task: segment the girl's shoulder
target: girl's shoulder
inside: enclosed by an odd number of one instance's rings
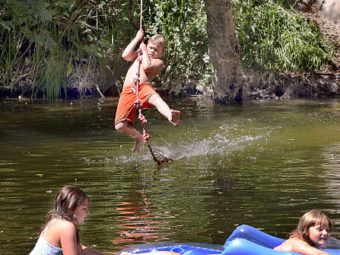
[[[307,255],[308,254],[315,254],[316,248],[313,247],[304,240],[300,238],[296,237],[293,237],[287,240],[288,242],[289,240],[289,244],[291,247],[291,251],[298,253]]]
[[[73,222],[63,219],[53,218],[55,219],[51,219],[47,224],[48,228],[51,229],[53,228],[54,230],[59,232],[60,231],[75,231],[76,229],[76,227]]]
[[[300,244],[309,245],[306,241],[298,237],[294,236],[292,237],[291,237],[286,241],[288,241],[293,244],[302,245]]]
[[[76,237],[77,235],[77,228],[73,222],[62,219],[58,219],[55,223],[54,226],[54,230],[51,232],[54,232],[54,237],[58,237],[59,240],[64,239],[72,239]]]
[[[70,221],[63,219],[57,219],[57,223],[56,221],[57,225],[61,228],[70,229],[75,229],[76,227],[74,223]]]
[[[306,244],[308,245],[305,241],[297,237],[290,237],[290,238],[286,240],[281,244],[277,247],[275,248],[276,250],[287,251],[292,251],[294,250],[296,246],[306,245]]]
[[[55,218],[53,219],[52,219],[48,222],[47,223],[41,235],[48,243],[52,245],[57,247],[61,247],[61,239],[66,236],[66,238],[71,238],[76,235],[76,229],[75,225],[71,222],[63,219],[59,219]]]

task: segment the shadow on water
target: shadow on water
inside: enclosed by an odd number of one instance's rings
[[[322,209],[333,219],[335,228],[334,236],[339,238],[340,214],[339,194],[340,178],[339,174],[340,136],[340,103],[336,101],[311,101],[257,102],[234,106],[209,106],[193,100],[170,102],[173,107],[181,109],[183,120],[181,126],[173,128],[154,109],[146,113],[152,145],[157,155],[173,158],[173,162],[158,167],[152,160],[147,148],[139,156],[131,153],[133,141],[112,130],[112,119],[117,100],[88,100],[53,104],[30,102],[26,104],[5,100],[0,109],[0,183],[0,254],[27,254],[34,244],[45,215],[51,206],[55,194],[62,185],[75,184],[84,188],[91,198],[91,215],[81,230],[83,242],[100,250],[108,252],[118,251],[128,245],[153,241],[198,242],[222,244],[237,224],[249,224],[264,230],[269,233],[283,237],[293,229],[302,213],[312,208]]]

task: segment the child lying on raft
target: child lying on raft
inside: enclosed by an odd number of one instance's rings
[[[317,210],[312,210],[305,213],[300,219],[297,228],[290,234],[289,239],[285,241],[280,245],[274,248],[274,250],[285,252],[291,252],[298,253],[304,255],[331,255],[321,249],[329,248],[329,246],[333,246],[339,243],[336,239],[330,237],[332,226],[330,219],[323,213]],[[154,251],[147,253],[142,253],[142,255],[148,254],[153,255],[179,255],[178,253],[165,251]],[[131,255],[133,254],[128,252],[124,252],[120,255]]]
[[[328,253],[323,251],[319,249],[326,245],[329,240],[332,227],[330,219],[326,215],[320,211],[316,210],[312,210],[305,213],[300,219],[297,227],[290,235],[289,239],[284,242],[280,245],[274,248],[276,251],[293,252],[298,253],[304,255],[329,255]]]

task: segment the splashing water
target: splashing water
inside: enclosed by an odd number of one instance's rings
[[[155,150],[167,157],[176,160],[184,158],[189,158],[194,157],[216,155],[224,155],[229,154],[234,151],[241,149],[248,144],[253,141],[260,139],[263,136],[242,136],[234,140],[229,139],[224,137],[220,137],[217,135],[211,138],[205,139],[201,141],[193,141],[178,145],[173,145],[169,147],[165,147],[163,146],[159,147],[155,147]]]
[[[161,159],[165,157],[174,160],[196,157],[218,155],[222,156],[228,155],[233,152],[242,149],[254,141],[262,139],[266,134],[256,135],[241,135],[238,137],[234,137],[230,134],[230,130],[238,129],[239,127],[223,124],[217,130],[213,131],[209,137],[201,140],[196,140],[201,137],[196,136],[185,141],[173,143],[168,143],[164,145],[159,145],[153,142],[152,147],[157,157]],[[126,162],[143,161],[150,160],[150,156],[147,150],[145,149],[142,154],[129,156],[119,156],[117,161],[128,163]]]

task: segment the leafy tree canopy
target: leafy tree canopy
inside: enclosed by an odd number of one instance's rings
[[[14,89],[20,87],[28,88],[32,97],[42,95],[52,99],[57,98],[70,87],[77,87],[82,91],[97,85],[104,90],[111,86],[119,87],[126,70],[126,66],[120,56],[122,50],[136,32],[134,24],[138,23],[140,12],[139,1],[103,0],[0,0],[0,86]],[[334,51],[323,39],[316,25],[296,12],[291,7],[297,1],[247,0],[234,0],[233,5],[234,24],[241,48],[241,59],[243,67],[258,70],[297,72],[318,70],[331,60]],[[167,47],[165,59],[168,66],[155,85],[178,91],[183,85],[192,84],[205,86],[210,83],[211,71],[207,52],[208,46],[206,27],[207,22],[204,3],[202,0],[150,0],[144,2],[143,22],[148,36],[155,33],[161,33],[167,38]]]

